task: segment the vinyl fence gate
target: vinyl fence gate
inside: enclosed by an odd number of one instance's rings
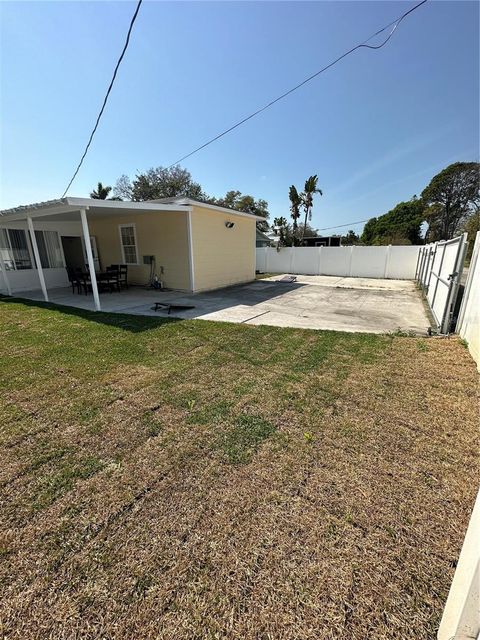
[[[423,291],[439,333],[446,334],[451,331],[454,311],[467,248],[467,233],[452,239],[429,244],[420,249],[416,268],[415,279]]]

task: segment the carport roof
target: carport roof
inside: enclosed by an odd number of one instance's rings
[[[204,207],[220,213],[252,218],[256,220],[264,220],[264,218],[247,213],[204,203],[187,198],[168,198],[143,202],[104,200],[88,198],[66,197],[17,207],[0,211],[0,216],[10,220],[23,219],[27,216],[34,217],[46,216],[77,212],[81,209],[87,209],[92,213],[102,213],[106,214],[110,211],[124,211],[129,213],[151,211],[164,211],[179,212],[192,211],[192,205]]]

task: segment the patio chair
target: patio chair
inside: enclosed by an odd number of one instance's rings
[[[78,294],[80,294],[82,286],[81,278],[78,276],[81,276],[81,270],[71,267],[66,267],[67,275],[69,281],[72,287],[72,293],[75,293],[75,288]]]
[[[79,283],[79,292],[80,294],[80,289],[83,289],[85,295],[89,295],[87,294],[92,291],[92,287],[89,273],[82,272],[77,274],[77,276]]]
[[[108,289],[112,293],[114,290],[121,291],[119,273],[117,269],[113,269],[110,267],[106,267],[106,272],[99,277],[97,275],[97,281],[99,289],[103,290]]]
[[[109,267],[107,267],[107,271],[112,270],[117,270],[119,277],[119,286],[127,289],[129,288],[128,283],[128,265],[124,264],[117,265],[112,265]]]

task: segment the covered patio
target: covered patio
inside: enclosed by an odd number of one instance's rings
[[[177,291],[159,291],[145,287],[132,286],[127,290],[100,293],[99,297],[101,302],[101,311],[109,313],[128,313],[144,315],[162,315],[151,310],[155,303],[160,302],[165,303],[183,300],[187,294]],[[55,304],[92,311],[96,311],[95,300],[91,293],[88,295],[72,293],[72,287],[58,287],[49,291],[49,302]],[[35,301],[45,301],[43,294],[40,288],[22,292],[20,297]]]
[[[0,290],[9,295],[19,294],[30,299],[69,305],[92,310],[112,310],[112,304],[119,309],[129,306],[128,291],[121,291],[112,299],[112,294],[106,293],[107,309],[104,305],[104,294],[100,295],[101,271],[99,252],[105,247],[97,247],[96,228],[105,229],[105,223],[112,221],[108,244],[118,243],[117,252],[121,246],[123,260],[116,260],[147,274],[142,282],[148,286],[148,274],[154,274],[146,257],[154,261],[154,256],[140,256],[135,234],[135,221],[141,214],[180,212],[185,219],[184,225],[189,235],[191,207],[174,204],[94,200],[70,197],[21,207],[0,212]],[[75,294],[67,287],[69,280],[67,273],[69,267],[68,250],[88,277],[88,296],[79,291]],[[133,222],[129,224],[118,224],[120,236],[116,229],[116,223],[127,220]],[[182,259],[187,263],[190,257],[187,253]],[[122,227],[128,227],[126,234],[122,234]],[[188,273],[188,263],[185,268]]]

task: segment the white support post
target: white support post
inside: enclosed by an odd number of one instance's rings
[[[295,247],[291,247],[290,260],[289,273],[293,274],[294,272],[294,265],[295,259],[294,261],[295,255]]]
[[[41,263],[38,247],[34,230],[33,222],[31,217],[27,216],[27,221],[28,227],[30,234],[30,239],[35,259],[36,265],[37,270],[42,291],[46,302],[49,302],[48,295],[44,275]]]
[[[0,267],[2,271],[3,280],[4,280],[8,294],[10,297],[12,295],[12,291],[7,273],[6,267],[5,263],[3,259],[1,248],[0,249]],[[0,229],[1,233],[2,229]]]
[[[321,275],[322,259],[322,246],[319,246],[318,249],[318,256],[317,271],[317,275]]]
[[[348,276],[351,277],[352,275],[353,258],[354,246],[356,245],[352,245],[350,249],[349,263],[348,272]]]
[[[388,279],[388,274],[390,259],[392,247],[392,245],[388,245],[386,252],[385,258],[384,275],[384,279]]]
[[[89,229],[86,214],[86,209],[80,209],[80,215],[84,242],[87,255],[87,259],[95,307],[96,312],[101,310],[101,309],[96,276],[93,255],[91,246]]]
[[[187,212],[187,231],[189,254],[189,267],[190,287],[192,292],[195,292],[195,270],[193,248],[192,223],[192,213],[190,209]]]

